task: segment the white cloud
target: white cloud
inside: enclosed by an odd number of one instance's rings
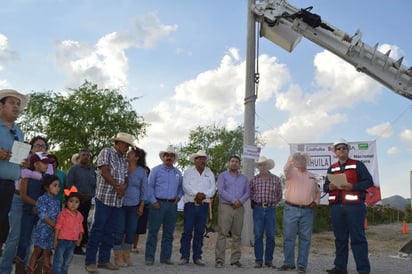
[[[400,138],[408,147],[408,148],[412,149],[412,130],[408,129],[404,129],[400,134]]]
[[[9,49],[8,40],[8,38],[4,35],[0,33],[0,71],[2,71],[6,65],[10,64],[9,63],[14,61],[18,59],[18,56],[16,52]]]
[[[385,122],[380,124],[379,124],[367,129],[366,130],[366,131],[368,134],[377,136],[385,138],[389,138],[393,134],[393,130],[392,126],[389,122]]]
[[[156,13],[149,13],[144,16],[137,18],[133,26],[132,31],[122,31],[109,33],[99,39],[95,45],[89,45],[69,40],[61,41],[57,43],[56,66],[69,76],[67,86],[71,87],[81,85],[85,79],[91,82],[95,83],[104,88],[117,89],[121,89],[127,87],[128,60],[125,51],[131,47],[148,49],[152,48],[161,40],[170,35],[171,32],[177,30],[177,25],[164,25],[160,23]]]
[[[398,148],[396,147],[389,147],[391,148],[387,149],[387,154],[392,155],[397,154],[398,152]]]

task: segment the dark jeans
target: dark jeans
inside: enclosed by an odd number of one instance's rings
[[[189,259],[190,255],[190,247],[192,239],[192,233],[193,235],[193,242],[192,246],[193,250],[193,259],[194,261],[202,258],[203,235],[205,231],[208,213],[208,204],[198,205],[194,205],[194,203],[185,203],[184,208],[184,227],[181,240],[181,246],[180,250],[182,259]]]
[[[337,269],[342,271],[347,269],[349,246],[349,238],[350,240],[351,247],[356,266],[358,272],[366,273],[370,273],[370,265],[368,255],[368,245],[364,229],[364,223],[366,216],[366,207],[364,203],[354,204],[344,204],[339,203],[331,205],[330,210],[331,221],[335,238],[336,255],[334,263]]]
[[[88,218],[89,212],[91,208],[91,199],[86,200],[81,202],[79,207],[78,210],[82,215],[84,217],[83,221],[82,225],[83,224],[84,233],[82,238],[81,245],[86,245],[88,241],[89,230],[88,225]]]
[[[104,204],[99,200],[95,198],[95,209],[94,222],[90,233],[86,251],[85,260],[86,265],[92,264],[96,264],[96,257],[98,252],[98,263],[105,263],[110,262],[110,256],[111,250],[113,246],[114,239],[113,235],[117,232],[118,228],[119,220],[119,214],[120,208],[109,206]]]
[[[5,243],[7,239],[9,229],[8,214],[10,210],[15,188],[14,181],[8,180],[0,180],[0,243]]]

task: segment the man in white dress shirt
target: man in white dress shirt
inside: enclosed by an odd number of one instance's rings
[[[200,266],[204,266],[202,259],[203,236],[207,220],[210,199],[214,197],[216,190],[215,178],[213,172],[206,166],[207,156],[205,152],[201,150],[191,155],[190,160],[195,164],[186,169],[183,176],[183,186],[184,194],[183,198],[184,204],[184,228],[181,239],[181,246],[180,250],[181,254],[181,259],[179,264],[183,265],[189,263],[190,251],[190,246],[192,239],[192,232],[194,232],[192,248],[193,250],[193,263]]]

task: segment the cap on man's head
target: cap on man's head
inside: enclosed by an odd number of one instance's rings
[[[37,152],[33,154],[30,159],[30,165],[32,165],[37,162],[40,161],[44,163],[49,164],[54,163],[55,160],[52,158],[48,157],[48,155],[46,153],[42,152]]]
[[[349,147],[349,143],[343,138],[338,138],[333,144],[333,148],[335,152],[336,146],[338,146],[339,144],[343,144],[347,146],[345,147]]]
[[[28,96],[25,95],[15,90],[11,89],[3,89],[1,90],[0,91],[0,100],[7,97],[14,97],[19,99],[20,101],[20,110],[23,110],[26,105],[28,101]]]

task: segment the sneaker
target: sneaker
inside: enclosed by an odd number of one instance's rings
[[[218,268],[223,268],[224,266],[223,262],[218,261],[217,263],[216,261],[215,267]]]
[[[169,265],[173,265],[173,262],[169,260],[161,260],[160,263]]]
[[[179,262],[178,261],[178,265],[184,265],[189,263],[189,259],[181,258]]]
[[[85,270],[90,273],[94,273],[98,271],[97,266],[94,264],[88,264],[90,265],[85,265]]]
[[[200,259],[196,259],[195,261],[194,259],[194,264],[198,265],[199,266],[205,266],[205,263]]]
[[[299,266],[297,270],[298,273],[301,274],[305,274],[306,272],[305,268],[301,266]]]
[[[119,270],[119,267],[118,267],[114,265],[110,262],[105,262],[107,263],[98,263],[97,267],[100,268],[104,268],[110,270]]]
[[[346,274],[348,273],[347,270],[340,270],[335,267],[333,269],[327,270],[326,271],[327,274]]]
[[[271,263],[273,262],[265,262],[265,266],[271,268],[277,268]]]
[[[154,261],[150,260],[146,260],[145,263],[145,265],[150,266],[152,266],[154,263]]]
[[[280,271],[288,271],[295,270],[295,269],[294,265],[293,267],[291,266],[283,265],[277,269]]]
[[[244,266],[238,261],[236,262],[231,263],[232,266],[235,266],[241,268]]]
[[[262,263],[255,263],[254,268],[262,268]]]

